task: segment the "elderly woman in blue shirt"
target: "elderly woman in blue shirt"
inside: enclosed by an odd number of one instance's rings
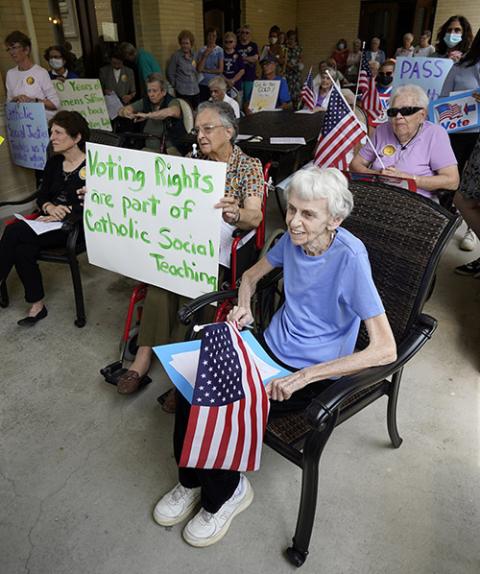
[[[293,409],[302,408],[309,403],[324,380],[351,374],[369,367],[391,363],[396,359],[396,344],[380,298],[373,281],[367,253],[363,243],[340,225],[353,208],[353,199],[344,176],[336,169],[311,168],[297,172],[289,186],[286,222],[288,230],[276,245],[256,264],[243,274],[237,305],[228,317],[243,326],[253,321],[250,303],[258,281],[275,267],[283,267],[285,302],[273,318],[265,334],[265,342],[270,355],[296,371],[288,376],[271,381],[266,388],[275,408],[283,407],[277,402],[284,402]],[[214,544],[225,535],[234,517],[249,506],[253,499],[252,487],[246,477],[233,470],[181,469],[189,472],[188,480],[180,475],[180,483],[160,500],[154,510],[155,521],[163,525],[173,525],[188,517],[200,501],[203,507],[184,527],[183,536],[190,545],[202,547]],[[188,418],[188,403],[179,401],[175,431],[178,442],[184,433]],[[354,351],[361,321],[365,323],[369,338],[369,345],[358,353]]]

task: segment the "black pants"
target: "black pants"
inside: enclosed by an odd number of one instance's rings
[[[197,108],[200,101],[200,94],[190,95],[183,94],[177,91],[176,92],[177,97],[182,99],[188,102],[194,111]]]
[[[200,91],[199,96],[200,103],[204,102],[209,100],[211,95],[210,92],[208,85],[206,85],[200,84],[199,87]]]
[[[212,469],[178,468],[179,481],[184,487],[189,488],[201,487],[201,503],[203,508],[209,512],[216,513],[220,508],[233,494],[238,485],[240,477],[240,473],[235,471]],[[179,462],[188,423],[188,419],[190,410],[190,403],[177,391],[176,412],[174,435],[174,454],[178,465]]]
[[[477,133],[457,133],[449,134],[451,145],[458,163],[458,169],[461,178],[465,165],[469,158],[478,139],[479,134]]]
[[[5,281],[14,265],[24,286],[25,294],[25,300],[29,303],[33,303],[43,299],[44,293],[42,279],[37,260],[38,253],[44,248],[65,246],[67,234],[61,230],[57,230],[38,235],[24,222],[19,221],[7,226],[0,241],[0,281]]]
[[[209,512],[214,513],[232,496],[239,482],[240,473],[236,471],[209,469],[179,468],[179,481],[184,487],[189,488],[201,487],[201,503],[203,508]],[[281,402],[275,401],[270,401],[270,416],[304,409],[320,391],[324,389],[327,382],[321,381],[308,386],[293,394],[289,400]],[[174,452],[177,463],[179,463],[189,418],[190,403],[177,391],[176,413],[174,433]],[[276,359],[265,344],[265,350],[280,364],[293,370]]]

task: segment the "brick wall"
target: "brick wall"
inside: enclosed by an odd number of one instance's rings
[[[43,57],[44,50],[52,45],[56,44],[54,25],[48,21],[49,13],[48,3],[44,0],[30,0],[30,4],[37,40],[40,61],[37,63],[45,67],[49,67]]]
[[[137,44],[155,55],[164,71],[171,54],[178,49],[177,35],[183,29],[189,29],[195,36],[197,49],[204,44],[203,35],[203,15],[202,0],[184,0],[177,2],[165,2],[161,0],[137,0],[134,4],[134,13],[136,20]]]
[[[316,73],[318,62],[331,54],[338,39],[344,37],[350,46],[357,34],[360,14],[360,2],[356,0],[344,0],[340,2],[332,0],[298,0],[297,20],[299,40],[304,49],[305,75],[312,64]]]
[[[438,0],[436,10],[433,37],[436,38],[437,31],[446,20],[452,15],[457,14],[465,16],[471,24],[474,36],[480,27],[480,7],[479,0],[460,0],[456,3],[452,3],[451,0]]]
[[[26,25],[21,3],[19,2],[11,2],[8,0],[0,0],[0,21],[1,25],[0,30],[1,37],[0,39],[1,43],[0,56],[0,71],[5,79],[7,70],[12,67],[13,63],[9,54],[5,52],[3,41],[6,35],[12,31],[19,30],[27,34],[28,30]]]
[[[290,29],[295,29],[297,22],[297,0],[245,0],[242,16],[242,23],[250,24],[252,31],[252,39],[258,44],[260,49],[268,40],[268,32],[271,26],[278,25],[282,31],[286,31]]]

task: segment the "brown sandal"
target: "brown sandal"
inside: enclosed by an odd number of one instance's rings
[[[146,375],[141,375],[137,372],[132,370],[128,370],[120,376],[117,383],[117,392],[120,394],[126,395],[135,393],[139,388],[143,381]]]

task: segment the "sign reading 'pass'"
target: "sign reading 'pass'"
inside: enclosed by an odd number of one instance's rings
[[[417,57],[413,58],[399,57],[396,62],[393,84],[394,88],[403,85],[410,84],[414,84],[423,88],[427,94],[430,100],[436,100],[440,95],[443,84],[448,73],[453,64],[452,60],[448,58],[437,58]]]
[[[147,283],[193,298],[217,289],[218,259],[221,218],[221,211],[213,207],[224,194],[226,167],[224,163],[155,154],[87,143],[87,190],[84,213],[84,223],[88,257],[91,263]]]

